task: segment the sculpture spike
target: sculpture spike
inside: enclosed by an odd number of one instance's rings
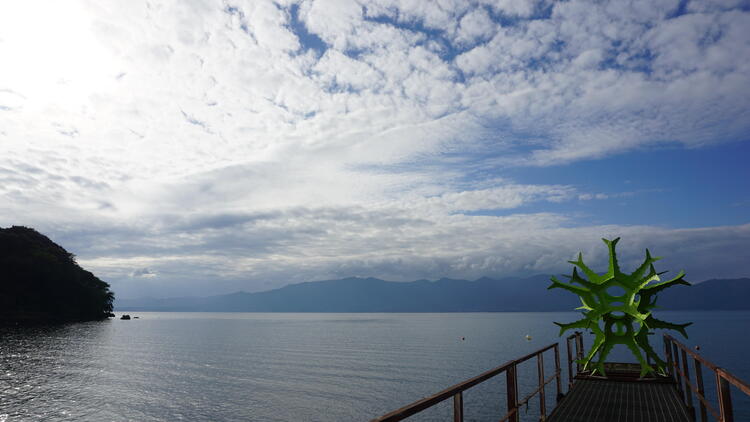
[[[685,328],[691,324],[674,324],[657,319],[650,313],[656,306],[657,293],[666,288],[680,284],[691,285],[683,279],[684,275],[682,271],[673,279],[663,282],[658,277],[666,272],[657,272],[652,264],[662,258],[652,256],[650,250],[646,249],[645,260],[632,274],[621,273],[615,248],[620,238],[611,240],[603,239],[609,250],[609,263],[607,272],[600,275],[584,264],[581,251],[576,261],[567,261],[574,265],[572,275],[567,277],[570,283],[563,283],[552,276],[549,288],[561,288],[578,295],[583,305],[575,309],[583,312],[583,319],[567,324],[555,322],[560,328],[560,335],[571,329],[589,329],[595,336],[592,348],[586,357],[579,362],[585,367],[604,374],[604,363],[609,353],[616,344],[624,344],[637,359],[641,367],[640,376],[656,372],[664,373],[666,364],[661,360],[648,342],[648,336],[652,329],[669,329],[677,331],[687,338]],[[607,289],[615,285],[625,289],[626,293],[620,296],[612,296],[606,293]],[[625,313],[623,316],[613,316],[614,311]],[[581,277],[578,268],[584,273],[588,280]],[[604,321],[604,330],[599,325],[599,321]],[[596,355],[597,363],[591,362]],[[639,300],[635,300],[635,295],[640,295]],[[616,301],[625,303],[616,306]],[[652,366],[646,358],[653,362]]]

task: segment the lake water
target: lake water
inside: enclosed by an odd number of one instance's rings
[[[33,421],[366,421],[558,340],[556,327],[551,321],[570,322],[578,316],[573,313],[357,314],[160,313],[137,313],[140,319],[128,321],[115,320],[33,329],[0,328],[0,422]],[[658,317],[673,322],[693,321],[686,345],[700,345],[703,356],[749,381],[750,361],[748,357],[750,312],[661,312]],[[505,413],[504,375],[469,390],[465,396],[466,420],[496,420]],[[536,361],[520,367],[519,383],[526,394],[536,380]],[[735,419],[750,422],[750,403],[734,389]],[[448,420],[451,410],[449,401],[413,420]],[[539,418],[536,399],[524,415],[529,421]],[[554,382],[548,392],[548,410],[554,404]],[[653,336],[656,350],[663,350],[660,336]],[[547,374],[551,373],[552,359],[546,359]],[[613,357],[625,359],[628,351],[621,351]],[[560,356],[565,367],[565,347]]]

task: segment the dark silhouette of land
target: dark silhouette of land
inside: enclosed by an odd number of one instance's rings
[[[49,323],[98,320],[111,316],[114,295],[109,289],[109,285],[81,267],[76,263],[74,255],[35,230],[27,227],[14,226],[10,228],[0,228],[0,323]]]
[[[183,298],[118,300],[116,306],[118,310],[141,311],[196,311],[287,312],[436,312],[571,311],[581,305],[577,298],[558,290],[548,290],[550,275],[538,275],[530,278],[508,278],[500,279],[482,278],[475,281],[446,279],[436,281],[390,282],[373,278],[353,278],[292,284],[275,290],[255,293],[241,292],[219,296]],[[659,310],[703,309],[710,310],[731,310],[750,309],[750,278],[729,280],[711,280],[691,286],[678,286],[661,292],[657,304]]]

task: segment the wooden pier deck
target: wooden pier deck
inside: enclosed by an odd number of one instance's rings
[[[638,382],[581,379],[576,381],[564,399],[560,402],[547,419],[548,422],[591,422],[595,421],[610,422],[690,422],[691,420],[674,384],[670,383],[650,383]]]
[[[575,361],[583,357],[583,343],[581,333],[577,332],[566,339],[567,353],[568,393],[563,395],[562,387],[563,381],[559,345],[555,343],[481,374],[377,418],[371,422],[393,422],[400,421],[447,400],[453,400],[453,422],[464,422],[464,392],[477,385],[502,374],[506,380],[506,414],[500,417],[500,421],[520,422],[523,416],[520,409],[537,397],[539,401],[539,421],[545,422],[707,422],[710,417],[717,422],[735,422],[730,391],[730,385],[750,397],[750,386],[727,371],[706,360],[669,335],[664,335],[664,351],[668,374],[645,379],[639,378],[637,367],[634,372],[631,363],[606,363],[608,378],[593,376],[586,372],[580,372],[581,368]],[[519,364],[536,358],[538,387],[524,398],[519,397],[517,370]],[[716,382],[716,403],[706,397],[703,379],[704,368],[711,372],[710,378]],[[554,373],[545,378],[544,355],[551,353],[554,364]],[[547,413],[547,396],[556,397],[556,406]],[[556,395],[552,396],[552,385],[553,381]]]

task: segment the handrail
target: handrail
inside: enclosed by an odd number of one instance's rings
[[[445,389],[433,395],[414,402],[408,405],[372,420],[371,422],[393,422],[400,421],[453,397],[453,422],[463,422],[463,392],[470,388],[494,377],[502,373],[506,373],[506,398],[508,405],[508,412],[500,421],[518,422],[519,418],[518,411],[521,406],[527,403],[536,395],[540,395],[540,413],[543,421],[546,417],[546,409],[545,386],[556,379],[557,395],[558,402],[562,396],[561,385],[561,374],[558,343],[554,343],[515,360],[509,361],[495,368]],[[537,389],[523,399],[518,402],[517,371],[517,365],[533,358],[537,357],[538,383]],[[544,368],[543,353],[554,349],[555,361],[555,373],[547,379],[544,378]],[[577,332],[567,338],[568,346],[568,358],[569,376],[572,376],[571,369],[570,339],[576,339],[576,357],[582,356],[582,348],[581,333]]]
[[[750,385],[735,376],[724,369],[719,367],[702,357],[668,334],[664,334],[665,354],[667,358],[669,373],[676,383],[679,395],[691,414],[692,419],[696,421],[692,398],[694,393],[699,402],[701,421],[707,422],[708,411],[719,422],[734,422],[732,402],[730,392],[730,383],[750,397]],[[701,364],[714,372],[719,403],[718,410],[709,402],[705,395]],[[687,355],[692,358],[695,372],[696,386],[691,382]]]
[[[566,338],[567,354],[568,378],[569,383],[568,385],[568,389],[572,388],[574,377],[572,369],[572,363],[576,362],[576,373],[580,372],[582,368],[580,361],[583,359],[583,345],[581,332],[576,332],[570,335]],[[575,359],[571,356],[572,352],[570,343],[573,339],[575,346]]]

